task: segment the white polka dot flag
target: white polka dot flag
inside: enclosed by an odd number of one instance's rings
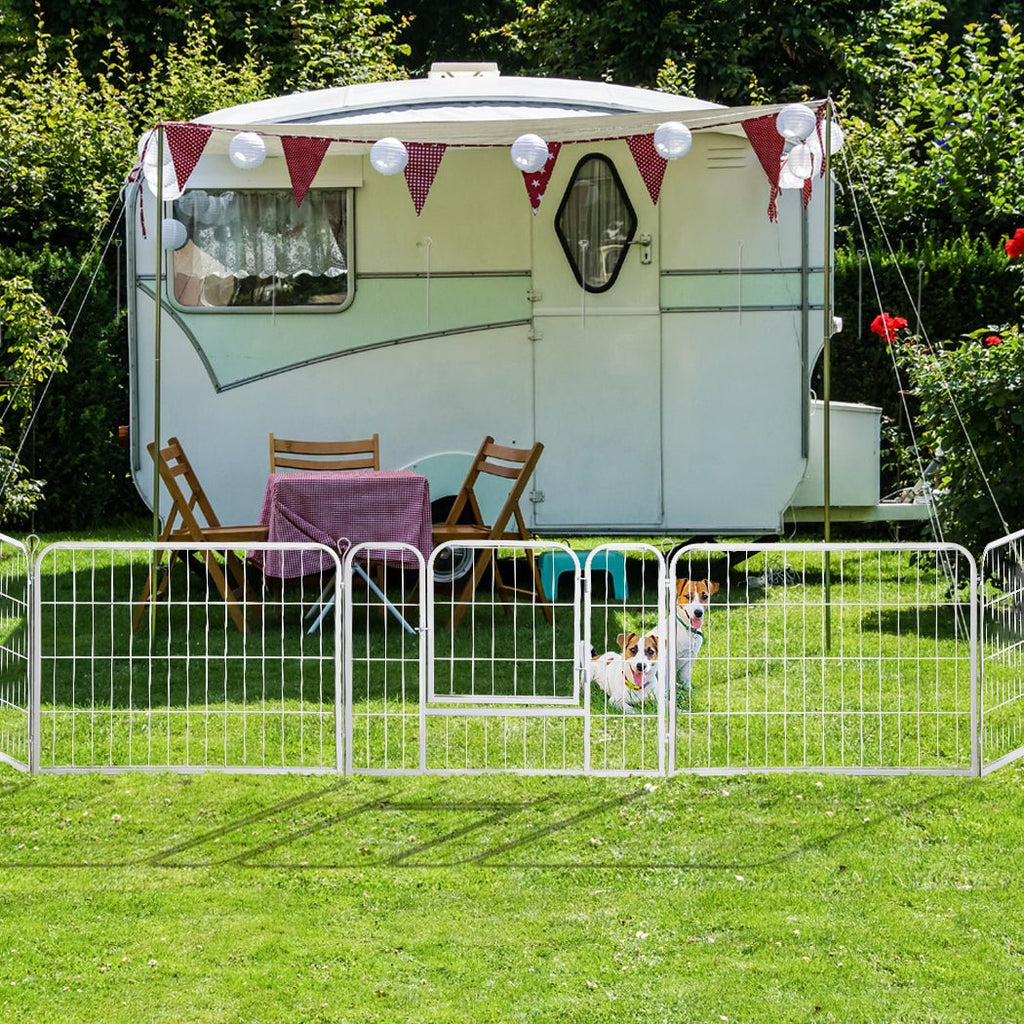
[[[404,171],[407,185],[418,217],[420,215],[447,147],[444,143],[430,143],[408,142],[406,146],[408,153],[408,161]]]
[[[281,141],[292,186],[296,207],[300,206],[308,190],[320,167],[331,141],[331,139],[302,136],[282,136]]]
[[[543,198],[555,166],[562,142],[549,142],[547,146],[549,155],[544,166],[538,172],[522,172],[525,186],[535,216]]]
[[[775,115],[766,115],[759,118],[742,122],[742,126],[768,178],[770,185],[770,192],[768,210],[769,220],[778,221],[778,210],[777,201],[779,193],[779,178],[785,141],[777,130]]]
[[[667,165],[667,161],[658,154],[654,146],[654,137],[652,133],[628,136],[626,140],[653,204],[657,205]]]
[[[205,148],[213,129],[209,126],[192,123],[171,122],[164,125],[167,146],[171,155],[179,188],[183,190]],[[155,147],[156,143],[151,138],[150,143]]]

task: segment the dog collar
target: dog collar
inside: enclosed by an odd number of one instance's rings
[[[639,685],[634,684],[632,680],[632,673],[626,674],[624,671],[623,679],[628,689],[639,692],[644,688],[643,684]]]
[[[692,634],[703,636],[702,630],[695,628],[688,623],[677,614],[676,619],[677,623]]]

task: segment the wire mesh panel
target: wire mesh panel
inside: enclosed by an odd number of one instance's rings
[[[586,699],[589,771],[610,773],[665,771],[666,695],[668,674],[664,560],[656,549],[644,544],[622,545],[602,545],[580,555],[584,560],[584,674],[589,683]]]
[[[227,550],[208,544],[54,544],[41,551],[36,562],[36,662],[40,765],[43,770],[154,768],[188,770],[215,768],[260,771],[339,769],[340,724],[334,710],[340,698],[340,602],[340,560],[332,550],[318,545],[252,544],[248,551]],[[333,598],[328,615],[320,613]]]
[[[584,769],[584,719],[579,672],[580,606],[579,562],[574,559],[571,597],[565,598],[544,582],[546,555],[565,554],[569,548],[550,542],[475,542],[438,545],[428,562],[427,577],[431,582],[428,619],[430,633],[427,704],[424,711],[426,768],[436,771],[578,772]],[[455,565],[463,567],[462,576],[450,571]]]
[[[677,677],[676,697],[670,708],[670,757],[673,770],[743,770],[802,769],[877,772],[926,771],[967,773],[976,767],[975,694],[976,566],[964,549],[945,545],[751,544],[726,546],[702,545],[685,548],[670,563],[668,589],[677,626],[693,622],[685,604],[692,596],[692,582],[707,582],[702,619],[698,644],[692,630],[677,629],[674,655]],[[677,679],[688,671],[687,685]]]
[[[26,546],[13,538],[0,534],[0,760],[24,770],[30,768],[30,691],[29,558]]]
[[[346,771],[377,773],[410,772],[423,770],[425,733],[422,720],[425,687],[424,560],[419,550],[404,544],[361,544],[348,551],[345,561],[345,729]]]
[[[992,542],[983,552],[981,574],[981,644],[979,694],[981,769],[984,773],[1024,756],[1024,585],[1024,530]]]

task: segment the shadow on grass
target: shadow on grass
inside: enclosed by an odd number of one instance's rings
[[[781,865],[816,850],[821,851],[846,838],[870,833],[886,822],[937,803],[957,792],[948,788],[854,825],[836,828],[771,855],[741,859],[694,858],[683,862],[649,857],[639,861],[607,860],[561,860],[529,856],[537,845],[607,814],[617,813],[648,794],[643,788],[575,810],[568,808],[556,810],[556,820],[541,824],[528,823],[519,834],[488,841],[484,848],[466,856],[438,857],[437,852],[474,834],[482,834],[507,822],[515,815],[552,807],[553,796],[517,801],[466,801],[371,799],[304,827],[291,826],[285,835],[249,846],[241,852],[213,859],[188,859],[185,855],[258,824],[281,823],[280,816],[344,791],[347,782],[342,782],[283,801],[137,860],[39,862],[0,862],[0,870],[132,868],[142,866],[179,870],[231,866],[254,871],[337,871],[388,868],[434,870],[471,866],[495,870],[614,870],[737,871]],[[353,825],[362,815],[383,814],[473,815],[472,820],[374,861],[361,857],[296,861],[263,858],[344,824]],[[26,783],[0,789],[0,797],[32,784]],[[523,856],[507,861],[501,859],[517,852]]]

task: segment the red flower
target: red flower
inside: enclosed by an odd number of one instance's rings
[[[1008,257],[1012,259],[1024,256],[1024,228],[1018,228],[1013,236],[1004,243],[1004,247]]]
[[[893,317],[887,312],[882,312],[871,323],[870,330],[877,335],[884,338],[887,344],[891,344],[895,337],[896,332],[901,329],[907,327],[907,321],[901,317]]]
[[[984,345],[987,347],[993,347],[1002,344],[1002,338],[998,335],[993,334],[984,338]]]

